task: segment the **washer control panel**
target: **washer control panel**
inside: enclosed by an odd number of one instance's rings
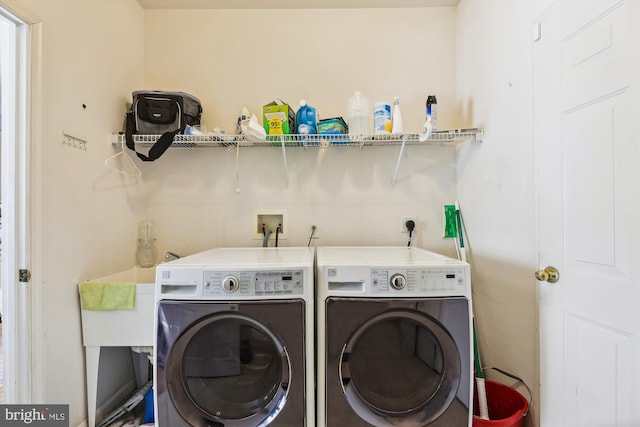
[[[401,269],[373,268],[370,270],[371,276],[371,294],[408,293],[406,294],[418,293],[422,294],[429,293],[465,293],[467,284],[466,281],[466,270],[463,268],[435,268]]]
[[[267,271],[261,270],[256,271],[246,270],[239,271],[203,271],[203,296],[208,297],[233,295],[250,296],[279,295],[299,295],[303,294],[303,270],[272,270]]]

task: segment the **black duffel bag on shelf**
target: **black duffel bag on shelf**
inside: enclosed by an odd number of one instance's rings
[[[175,135],[183,133],[187,125],[193,126],[200,125],[202,113],[202,107],[198,97],[182,92],[140,90],[132,93],[133,101],[130,109],[126,114],[125,134],[127,147],[135,152],[142,161],[153,161],[160,157],[169,147],[173,142]],[[147,155],[136,151],[133,134],[140,134],[161,135],[150,149]]]

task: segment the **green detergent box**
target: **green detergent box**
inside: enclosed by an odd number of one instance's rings
[[[288,137],[284,137],[281,135],[289,135],[295,133],[295,111],[286,103],[279,99],[263,106],[263,126],[267,134],[267,139],[276,145],[283,140],[289,145],[298,145],[294,136]]]

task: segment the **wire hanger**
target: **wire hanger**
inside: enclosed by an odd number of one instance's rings
[[[141,177],[142,173],[133,160],[127,153],[126,151],[124,142],[125,140],[123,135],[119,135],[120,140],[120,151],[108,158],[104,162],[106,167],[121,174],[134,177]]]

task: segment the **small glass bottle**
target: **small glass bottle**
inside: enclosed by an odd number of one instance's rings
[[[152,222],[144,220],[140,222],[138,232],[136,259],[138,265],[143,268],[148,268],[153,267],[156,263],[157,255],[157,251],[155,247],[155,239],[152,234]]]

